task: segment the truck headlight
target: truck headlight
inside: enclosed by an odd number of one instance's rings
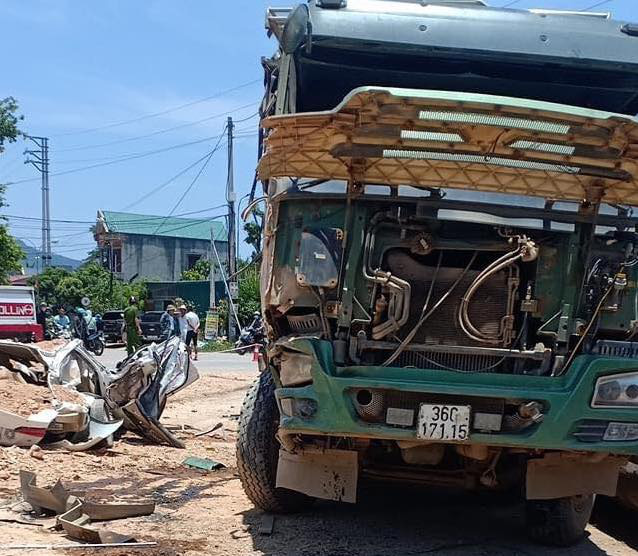
[[[597,380],[591,406],[595,408],[610,407],[619,407],[638,408],[638,372],[626,373],[602,377]]]
[[[316,401],[312,399],[300,398],[284,398],[280,400],[281,411],[284,415],[290,417],[298,417],[306,419],[312,417],[317,413],[318,405]]]
[[[313,360],[311,356],[301,352],[283,351],[281,355],[280,370],[280,379],[282,386],[287,387],[300,386],[312,382],[311,368]]]
[[[610,422],[603,437],[603,441],[633,441],[638,440],[638,423]]]

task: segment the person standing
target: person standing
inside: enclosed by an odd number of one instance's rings
[[[141,347],[141,330],[139,314],[137,305],[137,301],[135,297],[131,297],[129,300],[129,305],[124,312],[124,319],[126,335],[127,351],[128,356],[132,355],[135,351]]]
[[[178,329],[176,325],[175,312],[175,305],[169,304],[166,308],[160,319],[161,337],[161,341],[166,341],[178,334]]]
[[[58,314],[54,318],[54,325],[56,333],[61,336],[64,336],[70,333],[70,325],[71,323],[69,318],[66,314],[65,308],[61,307],[58,310]]]
[[[185,342],[190,355],[191,351],[191,342],[192,345],[193,360],[198,360],[198,335],[200,324],[200,320],[197,314],[193,310],[192,305],[185,315],[187,330]]]
[[[187,321],[186,317],[187,309],[186,305],[182,304],[179,308],[179,313],[177,317],[179,328],[180,337],[182,342],[186,342],[187,332]]]
[[[48,308],[46,303],[42,302],[39,306],[39,309],[36,316],[36,322],[42,327],[43,333],[43,337],[45,337],[47,332],[46,327],[46,321],[48,316]]]

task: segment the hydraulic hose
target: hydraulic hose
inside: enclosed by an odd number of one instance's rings
[[[469,303],[475,294],[481,286],[489,277],[512,264],[523,257],[522,248],[516,250],[508,253],[495,261],[480,273],[472,283],[463,297],[460,305],[458,315],[459,323],[464,333],[470,338],[479,342],[494,344],[500,344],[504,339],[500,337],[487,336],[477,329],[472,323],[469,316]]]

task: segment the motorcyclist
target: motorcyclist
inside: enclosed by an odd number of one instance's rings
[[[71,322],[63,306],[58,309],[58,314],[54,317],[53,322],[54,320],[55,331],[57,335],[62,336],[70,334]]]
[[[248,330],[250,330],[254,332],[260,332],[263,327],[262,316],[260,312],[256,310],[253,314],[253,320],[249,326],[248,325]]]
[[[235,345],[236,348],[239,348],[251,346],[255,344],[263,344],[264,340],[264,329],[262,317],[260,312],[256,311],[253,314],[253,320],[250,325],[242,329],[240,336]],[[247,352],[247,349],[238,349],[238,353],[242,354]]]

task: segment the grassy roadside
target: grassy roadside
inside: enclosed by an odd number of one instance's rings
[[[199,353],[205,353],[218,352],[228,350],[234,347],[233,343],[226,340],[220,340],[216,341],[207,341],[199,343],[198,348]]]

